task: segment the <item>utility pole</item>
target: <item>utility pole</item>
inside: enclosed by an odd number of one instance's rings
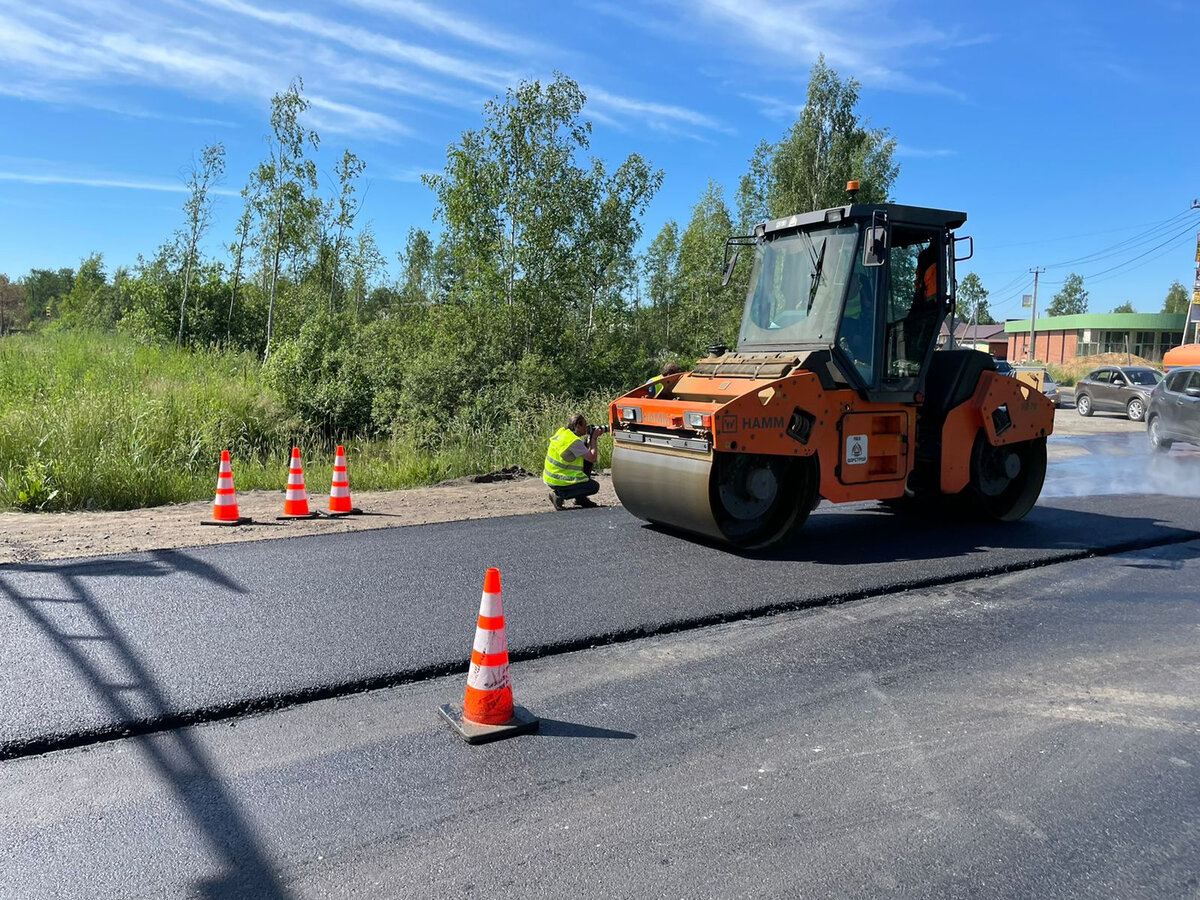
[[[1196,273],[1191,301],[1187,308],[1188,312],[1185,319],[1183,339],[1186,344],[1187,339],[1187,325],[1193,323],[1193,343],[1200,343],[1200,233],[1197,234]],[[1191,209],[1200,208],[1200,201],[1194,201]]]
[[[1029,361],[1036,359],[1036,328],[1037,306],[1038,280],[1040,275],[1046,271],[1045,267],[1034,267],[1029,270],[1034,276],[1034,282],[1032,300],[1032,309],[1030,335]]]

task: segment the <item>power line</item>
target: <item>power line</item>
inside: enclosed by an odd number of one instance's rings
[[[1183,237],[1190,234],[1194,226],[1190,223],[1166,240],[1132,257],[1125,261],[1107,269],[1081,276],[1086,279],[1095,279],[1099,277],[1125,268],[1134,262],[1160,249],[1176,243]],[[1064,281],[1050,281],[1046,283],[1060,284],[1065,283]]]
[[[1182,218],[1188,217],[1198,207],[1189,207],[1188,209],[1159,223],[1146,231],[1125,240],[1077,258],[1047,264],[1046,268],[1059,268],[1089,262],[1095,262],[1107,257],[1118,255],[1162,236],[1162,234],[1174,228]],[[1191,229],[1191,222],[1186,227]]]
[[[1016,247],[1039,245],[1040,246],[1048,243],[1122,232],[1132,228],[1148,227],[1155,228],[1168,224],[1184,215],[1197,207],[1193,206],[1165,220],[1153,223],[1139,223],[1135,225],[1072,235],[1064,235],[1056,237],[1042,238],[1035,240],[996,245],[990,245],[990,250],[1008,249]]]

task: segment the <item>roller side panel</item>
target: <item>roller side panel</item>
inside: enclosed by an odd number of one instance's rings
[[[970,483],[972,450],[977,434],[982,430],[991,446],[1003,446],[1046,437],[1053,431],[1054,406],[1044,395],[1014,378],[990,371],[982,373],[977,387],[970,400],[949,411],[942,429],[940,473],[940,488],[944,494],[958,494]]]

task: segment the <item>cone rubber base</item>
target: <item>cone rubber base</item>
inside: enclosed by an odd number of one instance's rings
[[[536,731],[539,726],[540,720],[521,706],[515,705],[512,719],[507,724],[491,725],[475,723],[464,718],[462,706],[457,704],[446,704],[439,708],[440,713],[457,733],[469,744],[481,744]]]
[[[253,523],[253,519],[249,517],[240,517],[235,521],[202,520],[201,525],[230,527]]]
[[[344,517],[354,515],[363,515],[364,513],[362,509],[355,507],[348,511],[342,512],[325,511],[323,515],[333,518]]]
[[[306,514],[299,515],[281,514],[276,516],[277,520],[313,519],[322,517],[322,513],[318,511],[313,511]]]

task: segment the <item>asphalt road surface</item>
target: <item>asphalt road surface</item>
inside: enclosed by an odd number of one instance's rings
[[[896,515],[871,504],[819,510],[789,551],[743,556],[644,526],[619,510],[492,520],[99,559],[0,567],[0,656],[5,673],[0,721],[0,897],[114,896],[550,896],[600,892],[613,896],[1196,896],[1200,891],[1200,634],[1200,508],[1188,497],[1112,495],[1047,499],[1024,522],[1002,528]],[[460,699],[484,567],[501,567],[518,702],[544,717],[541,733],[479,748],[463,745],[435,715],[439,704]]]

